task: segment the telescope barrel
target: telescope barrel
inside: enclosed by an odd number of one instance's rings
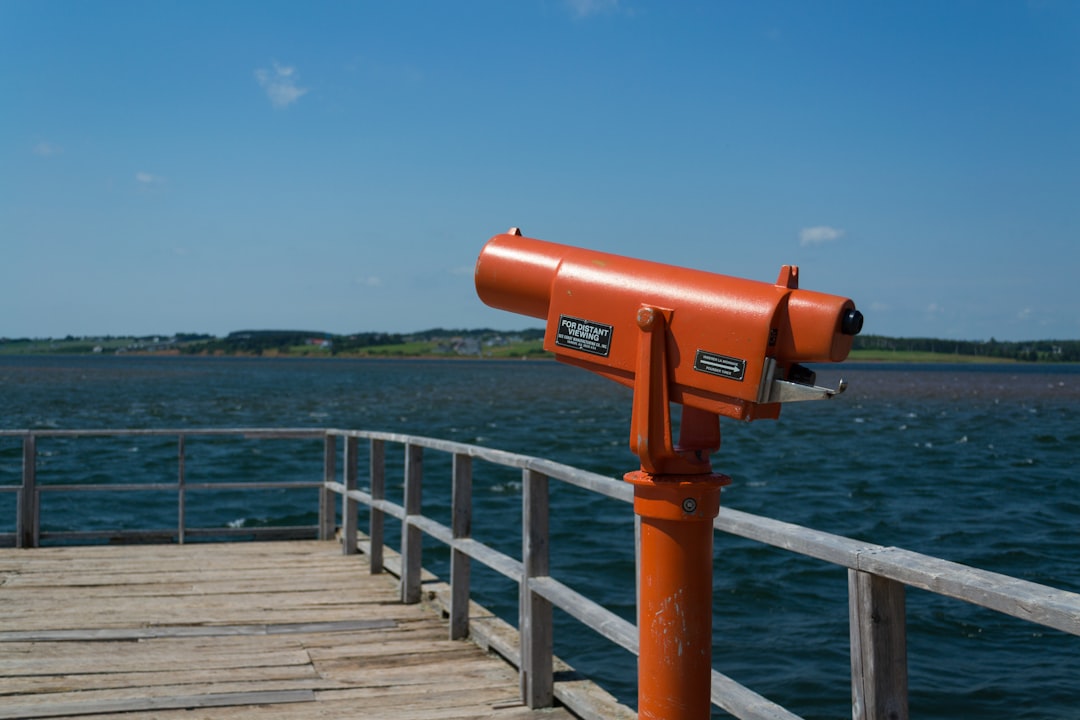
[[[711,324],[717,332],[724,332],[724,315],[740,316],[754,311],[754,296],[764,297],[769,305],[784,304],[781,297],[786,295],[786,311],[790,332],[778,334],[775,354],[791,362],[839,362],[846,358],[851,346],[851,338],[862,329],[862,317],[851,300],[837,296],[665,265],[508,234],[493,237],[480,253],[475,270],[475,283],[479,298],[491,307],[541,319],[548,319],[553,286],[561,266],[576,266],[575,275],[608,276],[604,284],[619,287],[650,288],[655,292],[642,294],[641,303],[653,302],[669,308],[676,297],[698,306],[705,304],[720,311]]]

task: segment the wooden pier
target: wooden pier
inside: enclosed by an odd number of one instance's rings
[[[401,604],[396,577],[370,573],[356,555],[343,555],[338,541],[301,541],[209,544],[57,547],[28,550],[0,549],[0,718],[103,717],[174,719],[292,718],[494,718],[508,720],[573,718],[564,708],[531,710],[521,704],[517,669],[468,640],[449,640],[446,622],[430,603]]]
[[[0,430],[0,438],[18,438],[22,445],[23,471],[19,484],[0,484],[0,496],[14,496],[14,531],[1,530],[0,561],[0,718],[101,717],[188,719],[252,717],[449,718],[581,718],[585,720],[631,720],[637,714],[553,656],[555,608],[612,643],[613,652],[639,653],[638,627],[550,574],[549,483],[558,482],[629,504],[634,490],[628,483],[547,460],[448,440],[367,430],[260,428],[152,429]],[[932,593],[1080,637],[1080,594],[893,547],[881,546],[722,507],[712,529],[822,561],[847,570],[850,649],[852,716],[858,720],[903,720],[908,717],[907,588]],[[176,438],[175,481],[131,482],[124,471],[104,480],[37,478],[41,442],[70,453],[75,440],[171,438]],[[185,466],[188,442],[307,442],[306,453],[321,445],[322,478],[247,477],[219,482],[190,482]],[[193,527],[187,520],[187,493],[310,490],[318,524],[298,527]],[[83,494],[149,492],[172,494],[177,510],[174,527],[120,528],[70,527],[44,515],[52,498]],[[474,467],[489,484],[497,467],[521,472],[520,518],[504,515],[521,529],[521,553],[508,554],[471,537]],[[797,720],[799,716],[713,668],[710,702],[740,720]],[[493,616],[471,600],[471,563],[480,564],[517,584],[517,628]],[[424,482],[449,483],[449,522],[423,514]],[[451,553],[443,582],[423,572],[423,543],[439,543]],[[387,445],[400,449],[402,503],[387,496]],[[424,453],[450,455],[436,472],[424,473]],[[386,545],[385,524],[398,525],[401,555]],[[195,543],[231,537],[275,542]],[[329,539],[340,526],[341,544]]]

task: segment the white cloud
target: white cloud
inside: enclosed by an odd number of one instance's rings
[[[275,62],[272,70],[263,68],[255,70],[255,77],[260,86],[264,89],[273,106],[277,108],[284,108],[295,102],[309,91],[297,85],[297,75],[294,67],[280,65]]]
[[[844,235],[844,230],[835,228],[828,226],[816,226],[802,229],[799,234],[800,245],[804,247],[819,245],[836,240]]]
[[[140,171],[135,174],[135,178],[141,187],[150,187],[163,184],[166,181],[164,177],[143,171]]]
[[[45,141],[41,141],[34,146],[34,153],[42,157],[50,157],[61,154],[63,150],[60,146],[50,142]]]
[[[382,281],[380,277],[376,276],[364,276],[362,277],[358,277],[355,281],[357,285],[368,287],[382,287]]]

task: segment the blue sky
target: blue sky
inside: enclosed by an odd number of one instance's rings
[[[252,328],[298,328],[336,332],[539,326],[540,322],[484,307],[472,287],[472,267],[485,240],[515,225],[532,237],[772,282],[782,264],[800,265],[803,287],[852,297],[866,316],[865,333],[974,339],[1080,338],[1080,3],[1053,0],[1022,2],[662,2],[658,0],[464,0],[460,2],[69,2],[0,0],[0,337],[213,332]]]

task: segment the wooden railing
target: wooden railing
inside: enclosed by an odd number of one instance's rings
[[[470,635],[470,562],[476,560],[519,585],[519,644],[505,655],[520,669],[522,699],[531,707],[547,707],[556,697],[582,717],[599,717],[553,680],[553,608],[559,608],[618,646],[637,654],[637,627],[549,575],[548,481],[555,480],[628,503],[632,501],[632,488],[626,483],[548,460],[467,444],[403,434],[333,429],[298,430],[0,431],[0,436],[22,436],[24,466],[21,486],[0,486],[0,492],[18,492],[16,545],[30,548],[45,536],[55,539],[91,537],[99,533],[39,533],[38,498],[41,492],[89,491],[90,485],[35,485],[36,439],[41,436],[154,434],[178,437],[178,481],[149,487],[179,492],[177,541],[194,533],[184,525],[183,492],[194,487],[184,481],[184,438],[196,435],[228,435],[252,438],[323,438],[323,481],[235,483],[245,489],[280,487],[320,487],[319,527],[306,529],[328,539],[334,525],[333,493],[341,496],[343,552],[357,553],[359,504],[367,506],[369,514],[366,544],[372,573],[384,569],[384,529],[386,515],[401,521],[400,584],[402,602],[421,600],[422,536],[426,535],[450,547],[449,637],[462,638]],[[905,588],[914,587],[1080,636],[1080,595],[893,547],[875,545],[721,507],[715,529],[840,566],[848,569],[853,718],[901,720],[908,717]],[[519,469],[522,477],[521,556],[520,560],[471,538],[473,464],[477,461]],[[761,720],[793,719],[799,717],[714,670],[712,677],[712,702],[738,718]],[[440,523],[422,513],[423,462],[425,449],[452,455],[450,524]],[[386,444],[402,445],[404,494],[401,504],[386,499]],[[358,489],[360,440],[368,442],[368,491]],[[99,490],[149,489],[146,484],[101,486]],[[234,487],[224,483],[206,483],[199,488]]]
[[[333,537],[335,516],[331,493],[326,489],[325,481],[333,479],[333,457],[324,461],[325,471],[332,474],[321,479],[242,482],[189,482],[186,474],[187,440],[194,437],[269,440],[301,439],[324,440],[332,453],[333,441],[322,429],[105,429],[67,430],[0,430],[0,438],[22,438],[22,472],[20,485],[0,485],[0,494],[17,494],[15,533],[0,533],[0,545],[28,548],[37,547],[43,541],[65,542],[95,540],[123,542],[183,542],[190,538],[221,537],[256,537],[262,539],[282,539],[317,536],[326,539]],[[177,461],[176,482],[104,483],[38,483],[38,440],[55,439],[98,438],[103,437],[171,437],[176,439]],[[41,523],[41,499],[43,495],[83,493],[120,493],[151,492],[174,493],[176,497],[177,519],[175,528],[43,531]],[[318,526],[191,528],[187,518],[187,495],[192,491],[299,489],[319,489],[320,514]]]

